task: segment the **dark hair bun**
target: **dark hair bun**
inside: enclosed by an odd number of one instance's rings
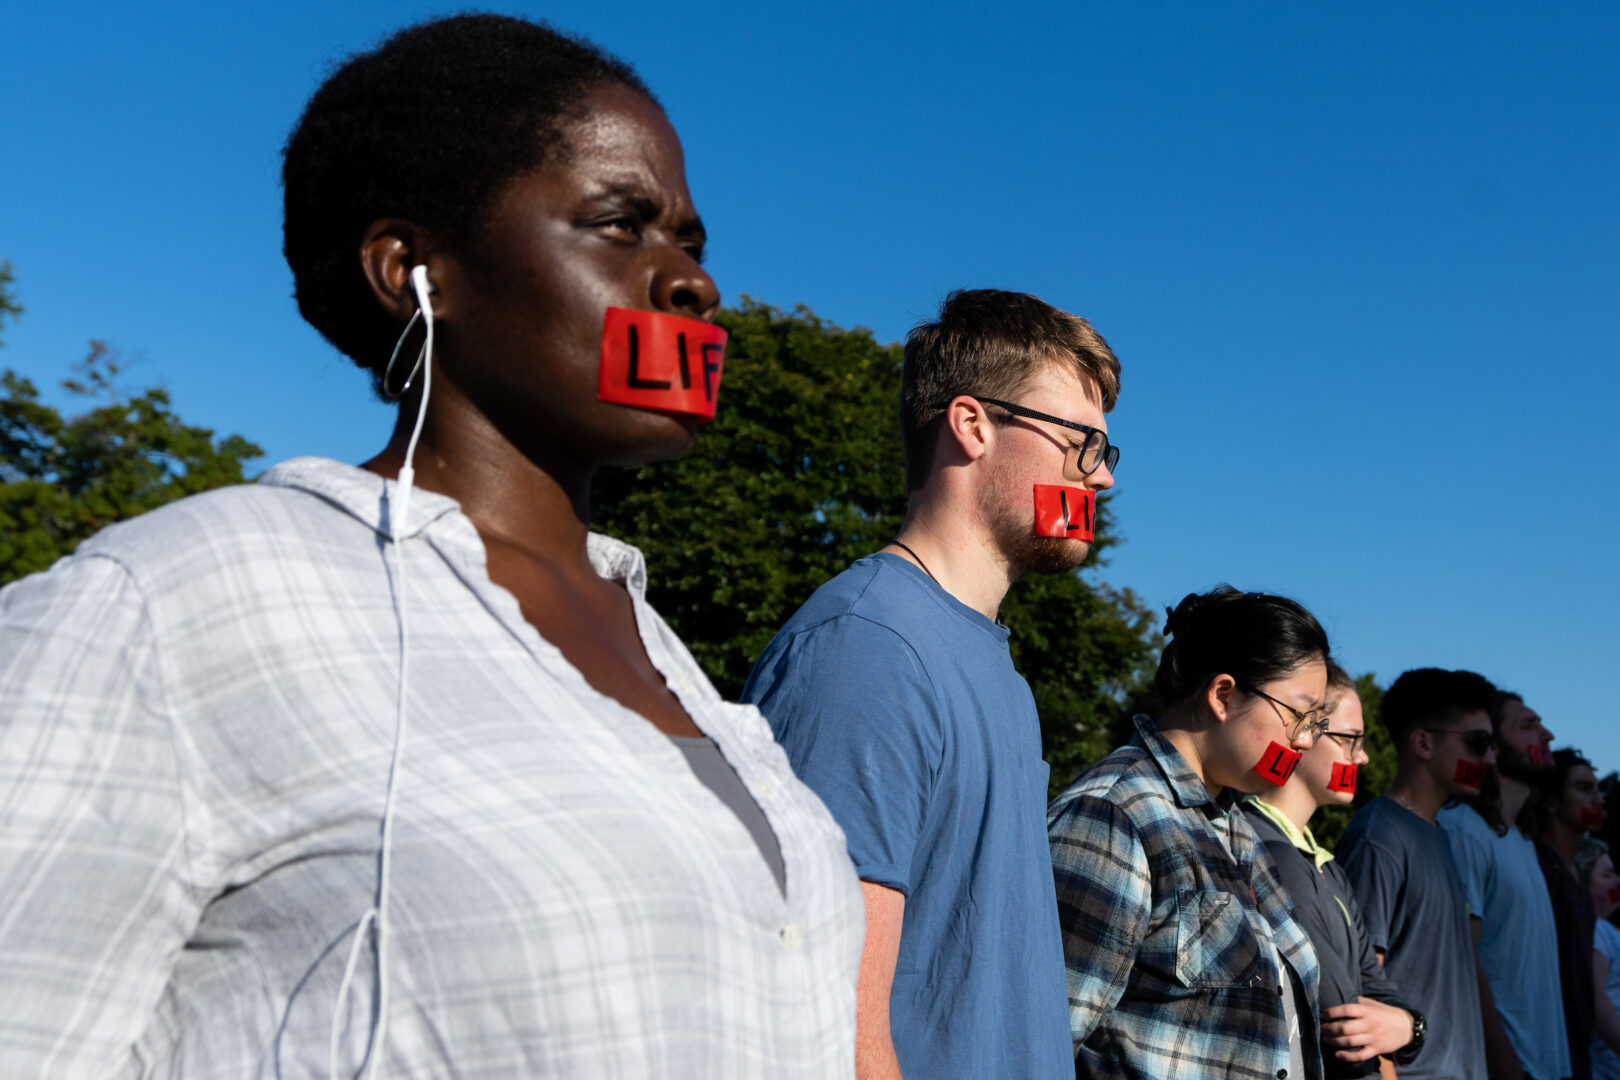
[[[1182,632],[1194,617],[1203,600],[1201,594],[1189,593],[1173,608],[1165,607],[1166,620],[1163,630],[1164,634],[1172,636]],[[1231,588],[1228,586],[1219,586],[1216,591]]]
[[[1168,614],[1163,632],[1171,638],[1162,652],[1155,683],[1163,700],[1170,706],[1202,691],[1216,674],[1228,674],[1245,686],[1255,687],[1285,677],[1310,660],[1330,661],[1330,647],[1325,631],[1311,613],[1293,600],[1272,594],[1243,592],[1225,583],[1205,594],[1187,594]]]

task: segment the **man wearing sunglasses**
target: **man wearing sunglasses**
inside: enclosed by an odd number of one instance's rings
[[[1477,950],[1482,1015],[1490,1075],[1497,1080],[1561,1080],[1571,1074],[1552,904],[1533,839],[1514,824],[1536,781],[1556,772],[1548,745],[1554,739],[1537,714],[1512,692],[1494,694],[1489,711],[1495,768],[1480,787],[1438,814],[1468,892],[1471,933]]]
[[[1473,672],[1428,668],[1404,672],[1383,695],[1378,714],[1397,751],[1397,773],[1390,790],[1358,811],[1336,848],[1336,857],[1352,884],[1368,937],[1388,976],[1396,982],[1413,1013],[1412,1040],[1404,1050],[1414,1060],[1400,1067],[1401,1080],[1487,1080],[1477,972],[1468,916],[1468,893],[1454,863],[1447,833],[1436,823],[1441,806],[1449,800],[1475,793],[1495,758],[1488,713],[1496,688]]]
[[[1089,323],[1026,294],[976,289],[948,296],[936,322],[920,325],[907,337],[900,414],[909,490],[908,515],[894,540],[823,586],[780,631],[756,666],[742,697],[762,708],[798,775],[821,797],[845,831],[867,903],[867,933],[857,993],[857,1073],[860,1078],[1052,1078],[1074,1076],[1066,975],[1045,822],[1047,773],[1033,696],[1009,658],[1009,631],[996,617],[1006,589],[1024,573],[1073,571],[1088,554],[1096,493],[1111,486],[1120,451],[1109,442],[1104,416],[1118,396],[1119,361]]]

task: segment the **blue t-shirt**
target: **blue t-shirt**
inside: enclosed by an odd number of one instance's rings
[[[1470,915],[1482,919],[1478,953],[1481,967],[1490,983],[1496,1009],[1508,1038],[1527,1073],[1539,1080],[1560,1080],[1571,1073],[1559,971],[1556,930],[1551,903],[1534,844],[1514,826],[1499,836],[1471,806],[1459,805],[1441,810],[1438,823],[1446,830],[1456,866],[1466,888]]]
[[[1477,975],[1467,913],[1467,894],[1453,862],[1446,832],[1385,796],[1371,801],[1354,816],[1334,852],[1352,884],[1370,943],[1385,954],[1384,970],[1401,988],[1402,1000],[1424,1014],[1427,1025],[1425,1044],[1412,1063],[1397,1069],[1402,1080],[1487,1080]]]
[[[1074,1073],[1065,970],[1045,822],[1048,768],[1042,759],[1039,723],[1031,691],[1011,663],[1007,629],[959,602],[908,561],[881,553],[862,559],[817,591],[777,634],[754,669],[742,698],[761,707],[799,776],[822,798],[846,832],[849,852],[862,879],[899,890],[907,896],[890,1002],[891,1033],[899,1062],[907,1077],[1069,1079]]]

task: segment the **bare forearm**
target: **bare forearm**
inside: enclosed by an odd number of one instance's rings
[[[867,935],[862,957],[857,988],[856,1080],[903,1080],[891,1033],[890,1002],[893,977],[898,955],[905,901],[904,895],[896,890],[863,880],[861,884],[867,915]]]

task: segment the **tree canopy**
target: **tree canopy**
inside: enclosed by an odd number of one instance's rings
[[[868,330],[833,327],[802,307],[790,313],[746,299],[719,317],[730,335],[718,418],[702,430],[693,449],[678,460],[636,468],[603,470],[595,482],[593,527],[635,542],[648,555],[651,600],[691,649],[724,695],[736,698],[754,662],[779,627],[821,584],[895,535],[905,512],[906,490],[897,416],[901,348],[877,342]],[[1097,555],[1084,573],[1023,579],[1011,589],[1000,614],[1012,631],[1012,659],[1031,684],[1040,713],[1054,791],[1067,785],[1079,768],[1124,741],[1130,704],[1151,677],[1159,642],[1151,613],[1133,593],[1093,581]],[[1108,496],[1099,501],[1096,552],[1105,552],[1116,537]]]
[[[102,528],[190,494],[245,480],[243,464],[262,455],[260,448],[236,434],[216,441],[211,430],[182,423],[164,390],[152,387],[129,399],[119,390],[120,365],[104,342],[91,341],[88,354],[76,367],[77,377],[66,379],[62,387],[88,403],[87,410],[69,417],[41,401],[36,384],[8,369],[0,373],[0,585],[48,567]],[[0,319],[22,311],[11,289],[10,264],[0,263]]]

